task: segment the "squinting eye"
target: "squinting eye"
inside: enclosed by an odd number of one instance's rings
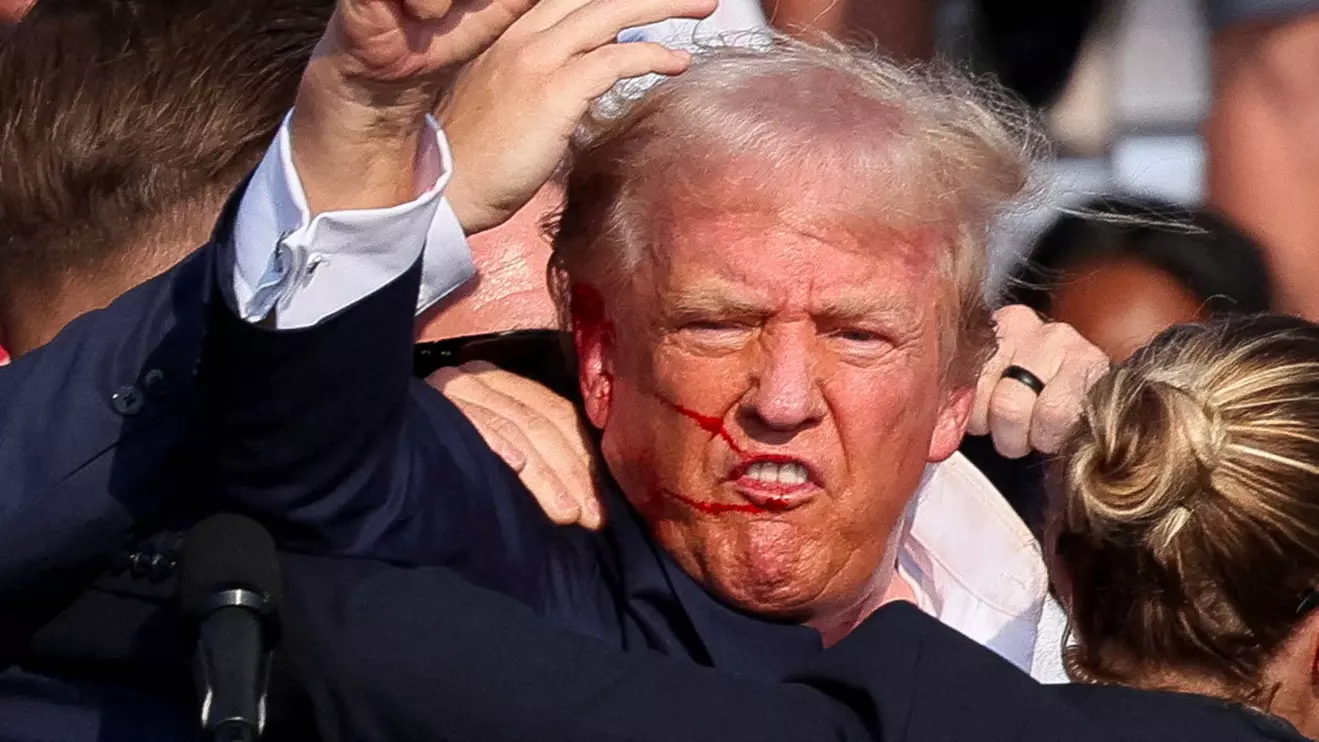
[[[880,342],[884,340],[884,337],[877,333],[866,330],[853,328],[840,330],[833,333],[834,337],[850,342],[863,343]]]
[[[705,333],[739,331],[747,328],[745,325],[739,323],[726,321],[694,321],[683,325],[682,329],[690,331]]]

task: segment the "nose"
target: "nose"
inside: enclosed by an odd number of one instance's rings
[[[791,432],[813,423],[821,416],[823,405],[819,392],[809,341],[805,338],[779,336],[767,340],[757,368],[752,375],[752,387],[744,400],[743,411],[770,431]]]

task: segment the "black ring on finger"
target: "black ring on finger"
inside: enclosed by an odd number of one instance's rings
[[[1015,380],[1033,391],[1037,396],[1041,394],[1045,387],[1045,383],[1036,375],[1032,372],[1018,365],[1010,365],[1002,372],[1002,378]]]

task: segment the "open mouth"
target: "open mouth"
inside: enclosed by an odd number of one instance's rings
[[[727,474],[726,482],[742,502],[704,502],[695,500],[669,490],[663,491],[672,498],[706,514],[741,513],[762,514],[785,512],[807,503],[822,489],[820,476],[817,470],[805,461],[788,455],[749,452],[740,447],[725,426],[721,418],[705,415],[670,402],[666,402],[678,412],[692,421],[715,438],[723,440],[739,461]]]
[[[742,464],[735,473],[734,479],[745,479],[763,485],[781,485],[785,488],[792,489],[806,484],[812,479],[807,465],[795,460],[779,461],[757,459]]]
[[[820,489],[818,478],[808,464],[792,457],[759,455],[751,456],[733,469],[728,479],[737,495],[748,502],[767,511],[781,512],[793,509],[807,503]]]

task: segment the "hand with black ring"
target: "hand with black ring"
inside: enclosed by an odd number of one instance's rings
[[[1108,370],[1109,361],[1105,354],[1069,325],[1044,321],[1028,307],[1015,305],[998,310],[995,314],[999,344],[997,352],[985,366],[979,379],[968,430],[972,435],[992,435],[995,449],[1006,458],[1020,458],[1034,451],[1053,453],[1057,451],[1079,416],[1085,395],[1093,384]]]

